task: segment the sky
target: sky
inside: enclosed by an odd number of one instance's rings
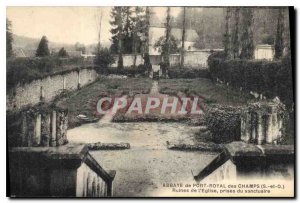
[[[46,35],[49,41],[62,43],[73,44],[79,42],[86,45],[90,44],[97,43],[98,39],[99,21],[99,13],[103,12],[102,14],[101,43],[105,44],[109,42],[111,36],[110,31],[111,28],[109,23],[111,19],[110,14],[111,7],[7,7],[7,17],[12,23],[12,32],[17,35],[40,39],[44,35]],[[166,7],[152,7],[152,12],[156,13],[159,19],[163,21],[165,19]],[[180,7],[171,7],[171,14],[174,18],[178,15],[181,9]]]

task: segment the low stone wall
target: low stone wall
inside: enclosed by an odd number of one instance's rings
[[[126,67],[130,67],[134,65],[134,58],[135,56],[132,54],[123,54],[123,66]],[[136,62],[136,66],[141,65],[145,64],[144,63],[144,60],[142,56],[142,55],[138,54],[140,55],[136,55]],[[118,65],[118,56],[114,56],[115,61],[116,62],[112,64],[111,67],[117,67]]]
[[[65,90],[71,91],[75,90],[92,82],[95,81],[98,76],[97,72],[92,68],[84,68],[82,69],[69,71],[65,73],[52,75],[39,79],[33,81],[29,83],[23,84],[19,84],[15,87],[7,92],[7,97],[6,102],[7,110],[12,110],[17,109],[17,110],[29,105],[35,105],[42,101],[48,102],[52,100],[61,93]]]

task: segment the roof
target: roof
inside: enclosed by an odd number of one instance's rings
[[[161,37],[165,35],[165,29],[167,28],[162,27],[158,27],[150,26],[149,31],[149,40],[150,44],[155,44],[157,40]],[[196,41],[199,37],[196,31],[192,29],[186,29],[185,38],[186,41],[191,42],[196,42]],[[181,41],[182,35],[182,29],[178,28],[172,28],[171,30],[171,34],[176,38],[174,39]]]

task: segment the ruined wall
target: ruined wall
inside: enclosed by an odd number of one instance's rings
[[[92,82],[96,80],[97,76],[98,76],[95,70],[91,68],[83,68],[85,69],[75,70],[62,74],[57,74],[38,79],[26,84],[19,84],[7,93],[7,101],[6,99],[7,106],[7,110],[19,109],[25,106],[30,105],[34,105],[42,101],[51,101],[62,92],[65,90],[72,91],[70,90],[75,90]]]

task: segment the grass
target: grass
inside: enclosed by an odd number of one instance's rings
[[[95,82],[75,92],[71,92],[60,98],[56,101],[57,105],[63,107],[68,107],[69,128],[73,128],[83,123],[75,117],[80,114],[85,115],[92,120],[101,118],[101,115],[96,115],[96,105],[99,98],[104,95],[107,96],[120,96],[126,94],[131,94],[148,93],[150,90],[152,84],[152,80],[147,78],[106,78],[102,77]]]
[[[160,86],[159,92],[165,94],[175,95],[179,92],[185,93],[187,95],[194,95],[203,96],[206,100],[206,104],[213,104],[236,105],[243,105],[255,100],[249,95],[247,95],[242,92],[235,90],[229,88],[229,87],[216,84],[211,81],[211,80],[203,78],[198,78],[196,79],[163,79],[159,81],[159,88]]]

